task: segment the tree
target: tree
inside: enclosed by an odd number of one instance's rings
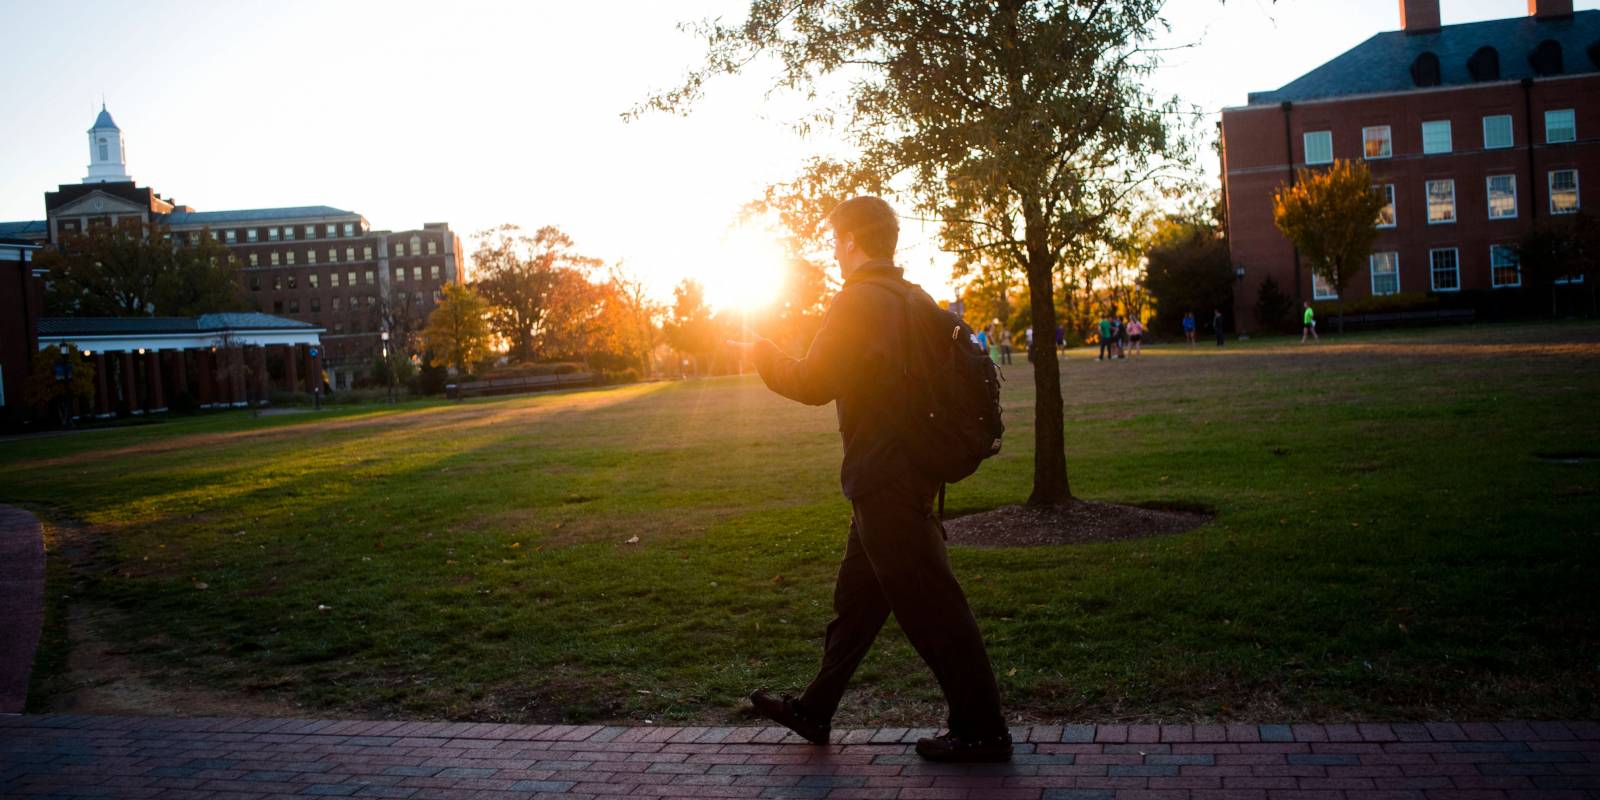
[[[715,347],[716,327],[711,310],[705,301],[703,287],[695,280],[685,279],[674,290],[674,300],[669,319],[664,326],[664,334],[669,345],[681,354],[687,354],[695,359],[696,375],[702,374],[704,360]]]
[[[1145,251],[1146,264],[1145,285],[1153,297],[1156,313],[1151,326],[1170,332],[1180,331],[1183,315],[1189,311],[1231,307],[1234,275],[1228,250],[1220,230],[1204,221],[1181,216],[1164,218],[1157,223],[1148,240]]]
[[[663,309],[650,298],[642,280],[618,263],[611,266],[608,280],[598,288],[601,298],[601,309],[594,346],[597,350],[638,367],[643,378],[651,374],[651,352],[656,342],[656,319]]]
[[[1522,235],[1512,247],[1521,275],[1521,283],[1530,290],[1549,288],[1552,316],[1557,314],[1557,281],[1579,279],[1590,285],[1591,301],[1593,306],[1594,282],[1600,275],[1600,230],[1586,211],[1573,218],[1543,221]]]
[[[65,356],[60,355],[57,347],[43,349],[34,354],[31,371],[24,386],[24,395],[28,403],[42,413],[54,412],[58,423],[66,426],[73,416],[73,405],[80,402],[86,406],[93,401],[96,390],[96,377],[94,361],[83,355],[75,344],[67,343]],[[59,365],[65,365],[70,372],[70,377],[64,379],[55,373]]]
[[[442,287],[442,298],[431,313],[422,335],[424,346],[430,354],[429,363],[434,366],[451,366],[461,375],[469,374],[472,367],[486,359],[490,354],[491,332],[487,320],[488,306],[472,287],[453,282]]]
[[[545,347],[571,348],[572,320],[561,317],[583,306],[577,283],[586,281],[586,274],[601,262],[576,253],[572,239],[555,226],[540,227],[532,236],[524,235],[519,226],[507,224],[478,234],[479,246],[472,256],[479,278],[476,286],[490,306],[490,322],[496,333],[509,343],[511,357],[528,362],[545,355]]]
[[[1313,273],[1332,286],[1339,297],[1339,329],[1343,334],[1343,297],[1350,280],[1367,262],[1377,237],[1376,220],[1388,200],[1373,187],[1370,172],[1363,161],[1339,160],[1326,170],[1299,169],[1296,185],[1282,187],[1274,193],[1274,223],[1304,255]]]
[[[646,100],[633,114],[653,109],[685,113],[715,75],[738,73],[764,53],[777,58],[780,85],[819,99],[836,84],[821,85],[830,76],[847,80],[839,102],[801,120],[803,130],[838,122],[855,152],[844,160],[814,159],[788,191],[812,217],[851,194],[901,188],[924,216],[940,221],[943,246],[957,255],[957,270],[986,261],[1026,275],[1035,330],[1053,331],[1056,325],[1055,280],[1058,268],[1089,251],[1134,189],[1164,175],[1170,158],[1183,150],[1169,126],[1174,103],[1157,103],[1144,87],[1157,58],[1141,46],[1150,41],[1162,0],[1113,0],[1066,4],[1041,0],[844,0],[751,0],[749,18],[740,24],[703,23],[695,29],[708,40],[707,60],[679,85]],[[1064,505],[1072,502],[1065,457],[1062,388],[1051,336],[1035,336],[1035,430],[1032,505]]]
[[[58,248],[47,248],[39,254],[36,266],[50,270],[46,301],[51,313],[78,316],[193,316],[204,313],[246,309],[239,291],[239,266],[228,250],[206,231],[194,244],[172,239],[164,227],[131,221],[114,225],[94,225],[81,234],[68,235]]]

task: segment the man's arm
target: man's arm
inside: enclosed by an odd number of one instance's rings
[[[867,311],[859,298],[859,293],[846,291],[839,294],[827,313],[805,357],[800,359],[790,358],[769,340],[758,340],[749,351],[763,380],[771,390],[787,398],[810,405],[823,405],[838,398],[854,373],[864,344],[858,337],[866,328],[860,315]]]

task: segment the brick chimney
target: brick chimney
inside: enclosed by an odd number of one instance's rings
[[[1440,27],[1440,19],[1439,0],[1400,0],[1401,27],[1408,34],[1437,32]],[[1530,8],[1540,0],[1529,0]]]
[[[1528,14],[1539,19],[1545,19],[1572,16],[1574,12],[1572,0],[1528,0]]]

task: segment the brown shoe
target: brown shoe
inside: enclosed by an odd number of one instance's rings
[[[986,763],[1010,761],[1013,748],[1010,733],[1002,733],[992,737],[982,738],[964,737],[952,732],[936,737],[919,739],[916,746],[916,753],[929,761],[957,763]]]
[[[768,719],[780,724],[807,740],[815,744],[823,745],[828,744],[832,726],[827,722],[817,722],[807,717],[794,698],[788,695],[775,696],[762,689],[752,693],[749,699],[757,712]]]

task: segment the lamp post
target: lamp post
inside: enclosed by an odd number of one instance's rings
[[[62,341],[59,345],[59,359],[54,371],[56,379],[61,389],[58,401],[60,405],[58,414],[62,427],[72,428],[71,394],[72,365],[69,358],[72,348],[68,343]]]
[[[388,330],[384,330],[379,333],[382,343],[388,388],[388,404],[396,404],[394,367],[390,352],[390,335]]]

